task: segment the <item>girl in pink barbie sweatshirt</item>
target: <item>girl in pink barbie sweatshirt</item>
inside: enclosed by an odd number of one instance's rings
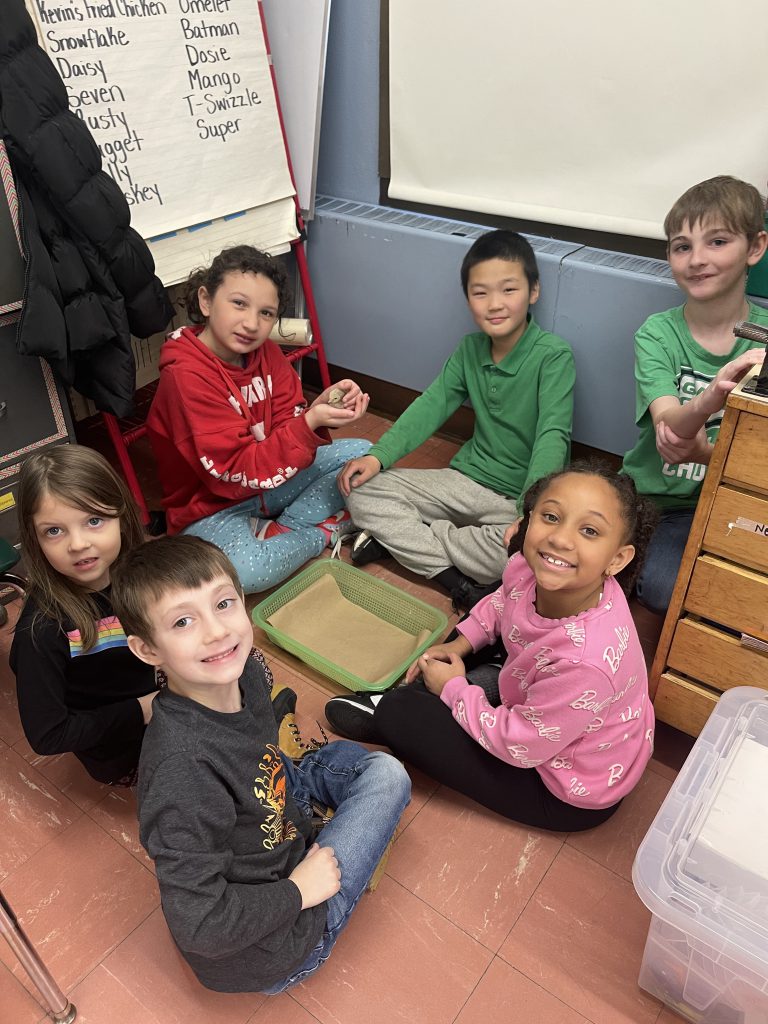
[[[577,464],[537,482],[525,495],[523,517],[510,544],[511,555],[498,590],[478,603],[458,626],[456,639],[430,648],[408,670],[405,685],[374,701],[375,741],[388,744],[397,756],[504,816],[532,826],[572,831],[591,828],[607,819],[639,780],[653,750],[654,721],[643,654],[624,593],[631,588],[657,516],[649,500],[638,496],[631,478],[588,464]],[[468,679],[463,658],[501,639],[507,652],[495,695]]]

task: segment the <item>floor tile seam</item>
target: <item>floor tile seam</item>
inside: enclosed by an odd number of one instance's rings
[[[501,946],[498,955],[502,961],[552,996],[575,1013],[579,1015],[591,1024],[604,1024],[604,1019],[598,1021],[592,1016],[590,1016],[578,1007],[573,1005],[555,992],[551,991],[544,982],[544,979],[534,977],[520,964],[512,961],[509,956],[501,952]],[[648,1024],[657,1024],[658,1018],[664,1010],[664,1004],[661,1004],[658,1014]],[[573,980],[581,984],[580,979],[566,971],[560,972],[565,974]],[[513,931],[522,916],[522,912],[509,934]],[[655,1000],[655,997],[645,993],[650,998]],[[636,980],[635,987],[639,989],[639,986]],[[503,942],[506,942],[510,935],[508,935]],[[597,999],[605,999],[598,995]]]
[[[62,789],[54,782],[45,775],[39,767],[28,761],[20,751],[16,750],[14,745],[8,745],[8,749],[18,756],[30,771],[37,773],[44,781],[46,787],[51,790],[65,801],[70,804],[83,814],[85,810],[78,804]],[[26,738],[23,734],[17,742]]]
[[[631,877],[627,878],[624,874],[609,865],[599,860],[589,852],[577,847],[572,844],[568,843],[569,849],[576,853],[584,856],[594,864],[608,871],[622,881],[628,884],[634,888]],[[571,833],[570,835],[578,836],[581,833]]]
[[[622,881],[628,885],[634,890],[634,886],[631,877],[631,870],[629,878],[619,871],[607,864],[601,862],[588,853],[571,845],[569,848],[573,851],[586,857],[594,863],[610,872]],[[571,833],[571,835],[578,835],[578,833]]]
[[[415,898],[423,905],[443,919],[450,927],[455,928],[486,953],[490,954],[492,958],[500,955],[499,951],[506,940],[507,936],[501,938],[496,949],[479,939],[460,924],[453,920],[422,896],[408,888],[403,882],[391,875],[385,870],[385,874],[400,888]]]
[[[78,822],[87,813],[70,800],[79,813],[66,827],[52,835],[23,860],[10,871],[4,874],[0,870],[0,884],[5,885],[8,881],[12,879],[14,873],[25,865],[34,857],[45,849],[50,844],[62,836]],[[58,789],[55,785],[53,788]]]
[[[451,1024],[456,1024],[463,1011],[491,969],[495,961],[500,958],[496,952],[488,964],[460,1007]]]
[[[413,823],[417,819],[434,795],[432,792],[425,800],[422,806],[415,812],[411,818],[402,828],[396,837],[394,846],[400,841]]]
[[[304,1006],[290,991],[286,990],[284,994],[289,998],[314,1021],[318,1024],[325,1024],[322,1019],[318,1017]],[[263,1002],[245,1024],[252,1024],[252,1022],[256,1016],[263,1008],[265,1004]]]
[[[25,970],[22,969],[22,974],[17,975],[14,970],[2,961],[0,961],[0,968],[4,969],[12,981],[38,1007],[43,1016],[36,1021],[35,1024],[42,1024],[42,1022],[50,1022],[51,1018],[47,1011],[40,995],[36,990],[32,991],[22,982],[22,977],[26,979],[31,985],[31,980]],[[21,966],[19,961],[14,958],[15,962],[15,966]]]
[[[541,978],[537,979],[527,974],[518,964],[513,964],[507,960],[499,953],[497,957],[501,962],[515,971],[536,987],[558,1002],[563,1007],[578,1015],[588,1024],[602,1024],[578,1008],[572,1006],[564,999],[559,995],[548,988]]]
[[[73,983],[69,988],[68,994],[71,994],[78,985],[83,983],[84,980],[100,966],[101,966],[122,985],[122,981],[107,967],[106,962],[124,943],[128,941],[137,930],[145,925],[151,915],[155,913],[160,906],[159,894],[157,904],[150,909],[146,915],[139,921],[117,942],[106,950],[101,957],[85,975]],[[131,989],[124,985],[123,986],[127,991],[133,994]],[[141,1004],[144,1009],[144,1003]]]
[[[22,730],[19,736],[11,742],[3,737],[1,735],[0,737],[5,745],[10,749],[14,749],[14,744],[24,737],[23,730]]]
[[[559,995],[548,988],[542,977],[533,977],[520,963],[515,963],[508,959],[500,952],[498,955],[502,962],[517,972],[526,979],[573,1012],[581,1017],[590,1024],[604,1024],[604,1021],[600,1022],[589,1016],[580,1009],[570,1003]]]
[[[138,998],[134,989],[130,987],[110,969],[103,961],[99,966],[103,967],[104,971],[126,992],[139,1003],[143,1012],[148,1013],[152,1020],[145,1020],[142,1024],[163,1024],[155,1014],[152,1009],[145,1004],[144,1001]]]
[[[538,883],[533,889],[517,917],[515,921],[510,928],[502,943],[502,946],[509,938],[512,932],[520,921],[525,911],[535,896],[539,889],[544,883],[566,845],[567,839],[574,833],[568,833],[566,838],[561,844],[560,848],[550,862]]]
[[[129,854],[144,870],[148,872],[153,879],[157,881],[156,875],[150,869],[142,859],[127,846],[118,840],[96,819],[88,812],[85,812],[89,818],[107,837],[111,841],[122,851]]]

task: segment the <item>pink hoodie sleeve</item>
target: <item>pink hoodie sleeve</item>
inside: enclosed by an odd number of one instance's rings
[[[473,607],[465,620],[457,624],[455,629],[469,641],[475,651],[495,642],[500,635],[502,614],[504,606],[503,586],[498,590],[484,598]]]
[[[554,664],[558,673],[537,676],[529,688],[531,700],[523,705],[491,707],[482,689],[472,685],[463,677],[452,678],[443,689],[441,699],[452,711],[453,716],[460,726],[482,746],[499,758],[520,767],[535,767],[552,758],[582,735],[598,713],[594,708],[609,705],[613,695],[613,687],[603,672],[588,665],[559,661]],[[578,699],[587,690],[595,690],[595,697],[588,702]]]

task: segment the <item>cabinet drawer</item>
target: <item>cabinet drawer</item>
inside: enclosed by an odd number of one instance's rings
[[[666,672],[661,676],[654,703],[654,708],[657,719],[693,736],[697,736],[701,731],[709,716],[714,709],[719,698],[719,694],[701,685],[678,676],[670,672]]]
[[[718,489],[708,521],[703,543],[703,549],[768,573],[768,500],[751,495],[729,487],[722,486]]]
[[[17,465],[32,452],[53,444],[69,440],[70,434],[69,414],[61,386],[56,384],[50,367],[44,360],[17,354],[15,347],[15,325],[0,327],[0,400],[2,411],[0,418],[0,470],[8,476],[17,474]]]
[[[736,483],[741,483],[764,492],[768,489],[765,467],[765,458],[768,451],[768,418],[748,413],[741,412],[723,472],[723,478]]]
[[[743,685],[758,686],[768,689],[768,655],[743,646],[737,638],[695,620],[684,618],[678,622],[672,642],[668,658],[669,667],[719,690]]]
[[[685,609],[707,619],[712,620],[735,630],[751,634],[768,641],[768,577],[757,572],[721,561],[713,556],[705,555],[697,558],[684,603]]]

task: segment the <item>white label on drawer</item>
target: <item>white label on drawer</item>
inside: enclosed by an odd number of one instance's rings
[[[8,491],[0,496],[0,512],[4,511],[15,506],[15,500],[12,492]]]
[[[764,524],[753,521],[745,517],[740,516],[733,522],[728,523],[728,529],[729,535],[733,528],[741,529],[751,533],[759,534],[768,537],[768,524]]]

